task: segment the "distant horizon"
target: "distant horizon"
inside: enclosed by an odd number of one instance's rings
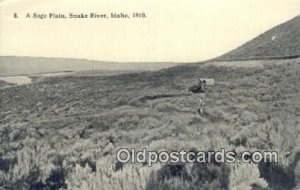
[[[65,57],[50,57],[32,56],[27,56],[19,55],[21,56],[13,55],[0,55],[0,57],[8,57],[25,58],[35,58],[52,59],[68,59],[81,60],[93,62],[113,63],[146,63],[171,63],[175,64],[186,63],[193,63],[204,62],[207,60],[202,61],[190,62],[183,62],[165,61],[115,61],[99,60],[83,58]]]
[[[119,62],[101,61],[84,59],[62,58],[37,57],[27,56],[0,56],[0,76],[5,76],[28,75],[42,73],[48,73],[66,71],[78,72],[79,71],[142,71],[152,71],[172,67],[178,65],[182,65],[182,63],[168,62]]]

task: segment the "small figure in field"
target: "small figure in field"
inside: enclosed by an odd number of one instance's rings
[[[198,110],[197,110],[200,115],[202,115],[204,112],[205,101],[204,97],[200,96],[199,99],[199,103],[198,101],[199,106]]]
[[[198,82],[198,86],[201,86],[202,92],[205,93],[206,91],[206,87],[207,83],[206,85],[206,80],[203,80],[199,79]]]
[[[201,116],[204,112],[205,100],[206,82],[207,81],[199,79],[198,82],[198,84],[193,86],[189,88],[189,92],[191,92],[198,95],[199,99],[198,103],[199,107],[197,110],[197,111]]]

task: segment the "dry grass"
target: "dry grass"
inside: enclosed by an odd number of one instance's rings
[[[114,156],[117,149],[123,147],[140,149],[146,147],[152,150],[219,150],[223,148],[236,151],[247,150],[276,150],[279,154],[279,162],[276,166],[283,172],[295,173],[294,181],[290,181],[294,188],[297,184],[297,152],[299,152],[300,132],[299,117],[300,111],[299,88],[300,65],[298,60],[285,64],[269,63],[261,68],[225,67],[221,66],[185,66],[149,73],[137,73],[106,77],[75,77],[53,78],[29,85],[0,90],[0,146],[0,161],[6,164],[0,165],[0,187],[8,189],[52,188],[57,189],[174,189],[223,189],[248,189],[255,184],[261,187],[269,186],[275,189],[280,189],[281,181],[273,180],[275,176],[262,176],[265,170],[263,166],[253,164],[217,165],[183,165],[181,176],[173,176],[168,173],[169,166],[158,164],[151,168],[136,164],[125,165],[122,170],[114,171]],[[198,97],[189,94],[185,91],[198,77],[215,78],[215,86],[209,88],[206,97],[205,115],[200,116],[196,113]],[[203,176],[207,182],[200,180],[199,176]],[[215,174],[215,178],[206,178]],[[200,173],[204,168],[207,173]],[[161,182],[160,177],[166,179]]]

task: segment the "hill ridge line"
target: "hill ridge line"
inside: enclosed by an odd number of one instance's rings
[[[209,60],[206,62],[223,62],[240,61],[247,61],[264,60],[276,60],[293,59],[300,58],[300,53],[299,55],[295,55],[281,56],[273,56],[261,57],[257,57],[241,58],[224,59],[215,59]]]

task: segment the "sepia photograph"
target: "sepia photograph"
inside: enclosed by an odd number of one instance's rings
[[[150,0],[82,0],[0,0],[0,190],[300,190],[300,0],[295,0]]]

